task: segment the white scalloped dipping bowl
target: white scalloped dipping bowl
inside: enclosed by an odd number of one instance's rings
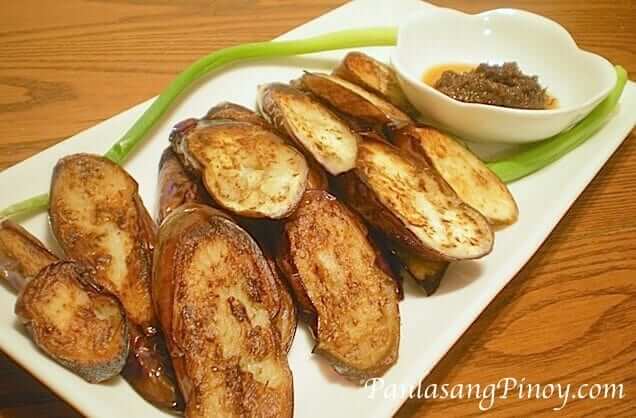
[[[392,57],[392,63],[407,97],[426,119],[439,127],[457,135],[461,138],[481,142],[523,143],[545,139],[567,129],[584,117],[609,94],[616,81],[616,73],[611,63],[601,56],[579,49],[569,33],[557,23],[542,16],[515,9],[499,9],[472,15],[449,9],[440,8],[414,18],[400,27],[397,46]],[[540,84],[548,89],[548,93],[558,100],[558,108],[546,110],[527,110],[461,102],[448,97],[422,81],[422,74],[437,65],[462,63],[476,65],[480,63],[501,64],[509,61],[517,62],[522,72],[529,75],[538,75]]]

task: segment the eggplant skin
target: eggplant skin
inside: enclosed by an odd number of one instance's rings
[[[142,203],[135,180],[118,165],[100,156],[85,154],[75,154],[61,159],[55,167],[51,186],[49,215],[54,234],[67,257],[82,262],[91,267],[93,280],[118,298],[124,309],[131,328],[131,350],[124,376],[141,396],[161,408],[179,408],[181,401],[169,358],[161,354],[163,342],[158,334],[158,322],[153,308],[150,285],[152,268],[152,257],[156,236],[156,226]],[[143,335],[143,341],[139,341],[139,335]]]
[[[494,236],[486,219],[478,212],[463,202],[432,167],[389,144],[377,141],[366,141],[360,145],[356,169],[338,178],[339,189],[345,201],[369,223],[390,238],[418,255],[434,260],[443,261],[480,258],[492,251]]]
[[[368,378],[380,376],[397,361],[400,333],[400,320],[396,285],[386,270],[386,264],[381,255],[368,238],[368,232],[360,219],[329,193],[322,191],[308,191],[297,210],[286,222],[277,258],[277,262],[291,286],[303,318],[311,328],[316,342],[314,352],[326,358],[332,365],[336,372],[354,381],[361,382]]]
[[[256,242],[224,213],[204,205],[188,204],[173,211],[161,224],[155,256],[155,265],[153,281],[153,299],[186,404],[185,417],[291,417],[293,413],[293,390],[292,375],[272,322],[280,307],[275,279],[267,262]]]
[[[183,411],[184,407],[183,397],[177,385],[173,367],[161,334],[147,335],[144,331],[135,325],[129,324],[130,346],[130,352],[122,375],[143,398],[157,407],[168,410]]]
[[[91,272],[80,264],[73,262],[61,261],[49,265],[28,282],[18,298],[15,310],[17,315],[25,325],[37,345],[52,358],[90,383],[98,383],[109,379],[119,374],[125,365],[129,349],[129,340],[125,313],[117,299],[107,292],[91,283]]]
[[[156,223],[160,224],[169,213],[183,204],[190,202],[211,203],[203,184],[186,170],[173,150],[169,146],[162,154],[159,165],[158,193],[159,195],[159,209]]]
[[[22,289],[27,282],[34,277],[45,267],[59,260],[58,258],[45,247],[40,241],[19,225],[7,219],[0,222],[0,278],[6,280],[17,290]]]
[[[402,273],[403,268],[401,262],[398,258],[391,243],[381,232],[376,229],[371,228],[369,231],[369,238],[378,250],[383,260],[382,264],[383,268],[392,279],[394,280],[399,301],[404,300],[404,290],[403,286],[404,276]]]

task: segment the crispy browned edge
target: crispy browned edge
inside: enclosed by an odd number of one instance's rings
[[[299,311],[300,316],[309,326],[314,338],[318,342],[317,330],[320,319],[299,275],[298,271],[293,260],[291,245],[284,232],[277,246],[276,262],[279,268],[293,292]],[[337,204],[343,215],[352,219],[363,235],[367,237],[367,242],[374,252],[376,257],[376,266],[388,276],[395,290],[396,298],[396,307],[400,297],[401,291],[396,278],[388,262],[380,249],[370,237],[369,232],[364,223],[355,213],[350,210],[335,197],[326,191],[320,190],[306,191],[302,204],[309,199],[325,199],[330,202]],[[348,378],[361,382],[369,378],[381,375],[397,362],[399,336],[394,352],[373,370],[358,370],[353,368],[348,364],[343,363],[326,352],[322,351],[319,353],[332,363],[336,372]],[[295,213],[288,221],[294,220]],[[399,320],[399,308],[398,310],[398,322]]]
[[[122,374],[135,390],[145,399],[157,407],[180,411],[183,407],[183,401],[177,385],[170,359],[166,354],[165,344],[158,330],[157,321],[152,304],[145,309],[145,317],[137,321],[129,315],[125,301],[119,300],[127,314],[131,348],[126,366]],[[56,198],[55,185],[60,171],[67,164],[72,163],[73,159],[80,158],[100,164],[105,164],[114,170],[119,170],[133,183],[135,192],[131,203],[140,216],[136,239],[141,259],[135,260],[140,266],[139,272],[144,276],[139,278],[147,288],[149,297],[152,266],[152,254],[156,238],[157,228],[139,196],[137,183],[128,173],[115,163],[103,157],[89,154],[74,154],[61,159],[55,166],[51,185],[49,214],[51,227],[60,245],[68,257],[77,259],[89,264],[94,271],[96,267],[91,261],[90,257],[69,247],[60,231],[58,219],[65,215],[56,213],[55,202]]]
[[[160,229],[158,244],[155,254],[155,267],[152,287],[153,293],[153,301],[172,357],[175,370],[180,387],[187,403],[187,396],[193,388],[191,379],[187,372],[184,356],[175,341],[173,325],[174,314],[175,282],[174,278],[181,267],[175,258],[178,249],[186,240],[187,236],[198,228],[204,228],[212,222],[229,222],[239,231],[245,232],[238,226],[230,216],[217,209],[195,203],[189,203],[175,210],[162,225]],[[265,281],[269,282],[269,292],[262,288],[263,296],[261,301],[268,311],[273,322],[280,308],[279,295],[274,277],[272,274]],[[289,371],[291,392],[286,409],[280,418],[291,417],[293,413],[293,383],[291,379],[291,371]],[[260,253],[258,246],[247,233],[252,243],[251,247],[244,250]],[[264,269],[271,272],[270,266],[265,258],[261,257]],[[286,363],[284,350],[279,345],[279,350],[281,357]],[[275,335],[279,334],[274,330]]]
[[[354,51],[347,54],[337,67],[333,70],[332,74],[357,85],[383,98],[410,116],[414,118],[418,115],[417,111],[410,103],[401,88],[394,70],[388,65],[375,59],[368,55],[358,51]],[[383,82],[372,84],[364,80],[361,75],[366,72],[374,78]]]
[[[301,77],[293,82],[294,86],[303,90],[310,92],[337,111],[361,120],[368,124],[386,126],[389,130],[398,129],[410,125],[414,123],[410,117],[385,99],[371,92],[360,86],[359,87],[367,92],[370,96],[374,96],[378,102],[383,102],[386,107],[391,109],[393,116],[384,111],[376,105],[356,92],[347,87],[337,83],[331,79],[332,75],[306,72]]]
[[[119,301],[108,292],[92,283],[90,270],[78,263],[70,261],[56,261],[42,268],[39,273],[28,282],[18,297],[15,308],[16,314],[28,330],[36,345],[56,361],[81,377],[89,383],[98,383],[109,379],[119,374],[125,365],[129,352],[129,336],[125,313]],[[115,331],[119,341],[111,341],[119,349],[108,358],[89,362],[61,357],[47,342],[50,331],[47,327],[43,327],[38,319],[37,306],[33,305],[32,299],[46,286],[57,280],[60,275],[64,275],[75,283],[76,287],[97,303],[105,303],[111,303],[119,311],[121,319],[120,323],[121,329]],[[73,328],[71,332],[89,334],[94,328],[84,325],[78,328]],[[102,339],[102,335],[90,336],[96,343]]]
[[[0,279],[6,279],[16,290],[20,290],[26,283],[29,280],[34,277],[45,267],[57,261],[59,259],[45,247],[39,240],[18,224],[10,220],[0,221]]]
[[[291,145],[299,149],[297,143],[285,133],[275,128],[259,114],[247,108],[237,104],[229,102],[223,102],[213,107],[209,110],[204,118],[210,120],[229,120],[254,124],[273,132],[282,138],[286,139]],[[326,173],[313,157],[306,158],[309,168],[309,172],[307,180],[307,189],[322,189],[326,190],[328,187],[328,181]]]
[[[337,181],[339,192],[345,202],[370,224],[381,231],[388,237],[404,246],[418,255],[436,261],[455,261],[456,259],[431,248],[423,243],[410,231],[406,227],[400,219],[384,206],[376,194],[366,183],[363,177],[357,168],[337,177]],[[420,160],[416,160],[422,171],[433,177],[442,189],[454,194],[450,187],[436,172],[430,165],[426,165]],[[411,156],[398,148],[384,141],[377,141],[407,159],[414,160]]]

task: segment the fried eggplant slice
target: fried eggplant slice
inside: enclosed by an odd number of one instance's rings
[[[405,279],[410,279],[425,291],[428,296],[432,295],[438,288],[449,266],[449,262],[443,261],[431,260],[420,256],[396,244],[393,248],[400,266],[399,274]]]
[[[134,179],[119,166],[103,157],[85,154],[76,154],[61,159],[55,167],[51,186],[49,215],[53,232],[67,257],[84,263],[92,268],[94,281],[117,297],[125,310],[131,332],[131,350],[124,375],[134,388],[147,400],[160,407],[178,409],[181,403],[169,358],[161,353],[162,342],[150,295],[150,285],[152,266],[152,254],[156,233],[156,227],[138,195],[138,186]]]
[[[190,204],[177,209],[161,224],[155,258],[155,266],[153,282],[153,299],[186,402],[185,417],[291,417],[293,412],[292,375],[272,322],[280,308],[274,275],[256,242],[226,215],[207,206]]]
[[[61,159],[54,168],[51,187],[49,216],[54,234],[67,257],[83,262],[95,269],[95,281],[118,297],[125,309],[129,320],[143,328],[152,327],[156,325],[150,297],[149,287],[152,264],[152,248],[154,240],[154,224],[143,205],[138,194],[138,186],[134,179],[119,166],[103,157],[86,154],[76,154]]]
[[[190,202],[210,203],[207,194],[201,182],[190,175],[182,164],[177,156],[171,148],[167,148],[163,153],[160,160],[159,167],[158,191],[159,195],[159,210],[157,218],[159,225],[171,211],[184,204]]]
[[[229,120],[237,122],[244,122],[253,124],[272,131],[280,135],[282,135],[260,115],[253,111],[240,105],[229,102],[224,102],[210,109],[204,119],[215,120]],[[309,169],[307,181],[306,189],[321,189],[326,190],[328,187],[328,180],[326,174],[319,164],[312,158],[308,158],[307,161]]]
[[[277,261],[293,290],[303,318],[309,323],[316,341],[314,351],[327,359],[337,372],[353,380],[359,381],[381,375],[397,361],[400,333],[400,321],[396,285],[384,269],[385,263],[380,253],[368,239],[368,233],[361,220],[329,193],[322,191],[308,191],[294,215],[287,220]]]
[[[501,227],[512,224],[518,219],[518,207],[512,195],[505,184],[475,155],[464,146],[440,131],[430,127],[411,127],[401,131],[395,135],[394,141],[398,147],[424,159],[436,169],[462,200],[482,214],[493,227]]]
[[[338,178],[341,192],[346,202],[368,222],[388,237],[419,255],[442,261],[448,261],[483,257],[491,251],[494,238],[488,222],[481,214],[463,202],[431,166],[387,143],[376,141],[366,141],[360,144],[356,169]]]
[[[30,279],[34,277],[45,267],[59,260],[58,258],[45,247],[40,241],[19,225],[9,220],[0,221],[0,279],[6,280],[18,291],[22,289]]]
[[[310,156],[330,174],[337,175],[352,169],[355,165],[359,138],[344,121],[313,97],[288,85],[277,83],[259,86],[259,94],[258,98],[259,110],[276,129],[286,134],[306,155]]]
[[[79,263],[62,261],[53,263],[45,267],[32,279],[27,283],[18,298],[15,309],[16,313],[28,330],[35,343],[52,358],[90,383],[102,382],[119,374],[126,363],[129,349],[128,333],[125,314],[117,299],[92,283],[90,271]]]
[[[202,120],[183,128],[175,129],[171,137],[173,148],[188,169],[200,175],[207,190],[217,204],[235,214],[246,217],[279,219],[288,216],[295,208],[306,187],[308,168],[306,161],[302,154],[273,132],[251,123],[222,120]]]
[[[418,113],[408,100],[401,88],[397,77],[393,68],[361,52],[354,51],[347,54],[338,67],[333,71],[333,75],[357,85],[383,98],[404,112],[413,117],[417,115]]]
[[[357,85],[338,77],[322,73],[312,73],[306,72],[301,78],[295,81],[294,85],[315,95],[338,111],[363,121],[368,124],[384,126],[394,130],[414,123],[410,117],[389,102]]]

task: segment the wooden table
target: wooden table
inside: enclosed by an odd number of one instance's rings
[[[179,70],[208,51],[243,42],[270,39],[345,2],[341,0],[193,0],[183,1],[159,0],[34,0],[4,1],[0,9],[0,169],[6,168],[70,136],[157,94]],[[562,412],[569,415],[636,416],[636,214],[636,146],[633,132],[526,267],[518,274],[425,380],[425,384],[494,383],[507,376],[535,383],[624,383],[626,396],[623,400],[572,400]],[[633,0],[584,2],[576,1],[491,1],[447,0],[436,3],[472,12],[503,6],[523,8],[558,20],[573,34],[579,45],[626,67],[632,79],[636,79],[636,4]],[[2,355],[0,362],[0,417],[71,417],[79,414]],[[479,415],[477,400],[410,401],[398,412],[399,417]],[[489,413],[499,416],[532,416],[551,413],[558,401],[510,399],[497,401]]]

